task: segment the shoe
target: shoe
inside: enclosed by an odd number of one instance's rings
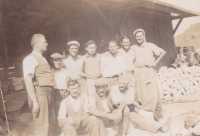
[[[170,116],[165,120],[167,121],[163,121],[163,126],[162,124],[161,130],[163,133],[167,133],[170,129],[170,126],[172,122],[172,117]]]

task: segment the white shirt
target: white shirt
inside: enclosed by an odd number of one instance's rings
[[[118,54],[116,55],[118,56],[114,57],[109,53],[106,53],[106,54],[102,56],[101,61],[102,73],[103,77],[111,77],[117,75],[121,75],[125,70],[125,64],[124,60],[122,56]]]
[[[36,66],[37,68],[38,63],[36,59],[34,57],[30,55],[28,55],[28,56],[24,58],[23,63],[23,72],[24,78],[28,76],[30,74],[34,75],[35,71]],[[46,63],[48,63],[46,59],[40,54],[37,52],[33,51],[31,52],[37,55],[43,59],[43,61],[44,59]]]
[[[81,105],[80,96],[75,99],[70,95],[66,98],[69,98],[70,104],[71,106],[72,104],[72,110],[73,108],[74,112],[78,112],[80,108]],[[67,112],[67,108],[64,102],[62,101],[60,105],[60,107],[58,113],[58,118],[66,118],[68,113]],[[82,96],[83,94],[85,98],[84,109],[84,113],[87,113],[88,111],[88,98],[86,94],[82,93]]]
[[[126,93],[124,94],[125,93],[121,93],[121,91],[119,89],[119,85],[114,85],[111,89],[110,93],[113,104],[117,106],[122,100],[131,101],[135,100],[134,99],[135,94],[134,93],[134,88],[132,87],[128,87],[128,89]]]
[[[57,89],[67,89],[67,83],[69,80],[69,75],[67,70],[63,68],[62,68],[59,70],[53,71],[54,75],[55,87]]]
[[[111,112],[110,108],[109,107],[106,99],[102,99],[104,100],[101,99],[101,100],[103,107],[106,113],[107,111],[107,113]],[[92,96],[90,96],[88,97],[89,105],[88,107],[95,107],[96,109],[96,101],[94,97]]]

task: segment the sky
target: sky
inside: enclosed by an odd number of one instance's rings
[[[200,14],[200,0],[159,0],[170,4],[172,4],[178,6],[182,8],[184,8],[188,10],[193,10],[191,11],[199,12]],[[175,34],[175,36],[180,35],[182,33],[192,25],[198,23],[200,23],[200,16],[196,16],[194,17],[184,18],[180,25]],[[175,27],[178,21],[179,20],[174,20],[173,23],[173,27]]]

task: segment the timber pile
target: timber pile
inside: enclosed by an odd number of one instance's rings
[[[22,77],[13,77],[11,78],[10,79],[9,90],[12,91],[17,91],[25,89],[25,87],[24,78]]]
[[[180,103],[196,101],[198,100],[194,99],[187,99],[187,96],[193,94],[194,94],[200,89],[198,89],[200,86],[200,67],[196,66],[191,66],[193,67],[176,68],[178,69],[172,68],[162,67],[159,71],[157,76],[158,86],[160,93],[162,101],[162,102],[167,103],[174,103],[172,102]]]

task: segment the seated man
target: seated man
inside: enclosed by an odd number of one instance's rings
[[[95,116],[96,116],[102,119],[106,128],[113,127],[116,125],[120,124],[118,128],[122,130],[120,130],[118,131],[120,136],[126,134],[128,129],[129,123],[129,112],[124,112],[125,105],[120,105],[119,108],[111,112],[111,110],[108,105],[107,101],[106,90],[108,86],[108,84],[102,77],[101,79],[97,79],[95,83],[96,92],[95,92],[90,96],[89,97],[89,112]],[[120,127],[121,126],[123,127]]]
[[[90,115],[88,112],[88,106],[87,95],[84,93],[80,93],[80,91],[78,81],[74,80],[70,80],[68,83],[68,87],[70,95],[61,102],[60,108],[58,114],[58,123],[61,129],[65,136],[77,136],[77,134],[86,134],[89,136],[105,136],[107,133],[102,121],[94,116],[90,116]]]
[[[108,97],[108,102],[111,108],[112,107],[114,109],[120,105],[124,104],[129,107],[130,113],[130,121],[133,125],[134,126],[140,129],[142,129],[150,132],[155,133],[159,130],[160,130],[163,132],[167,132],[169,129],[171,123],[171,119],[170,117],[165,120],[162,122],[155,122],[153,118],[149,118],[140,113],[142,110],[138,108],[138,104],[134,101],[134,88],[129,86],[128,85],[128,78],[124,76],[120,76],[119,80],[118,81],[118,85],[113,86]],[[143,112],[145,112],[144,110]]]

